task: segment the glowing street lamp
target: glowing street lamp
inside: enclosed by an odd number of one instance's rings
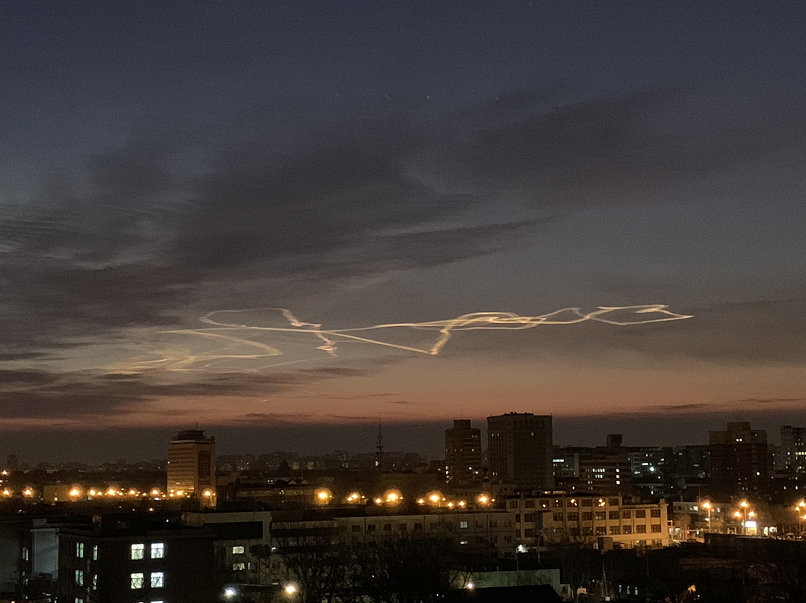
[[[284,593],[289,597],[291,597],[295,595],[298,591],[299,590],[296,584],[291,583],[284,585]]]
[[[706,531],[710,533],[711,523],[711,510],[713,506],[709,499],[701,503],[702,508],[706,509],[707,513],[707,526]]]
[[[796,513],[798,517],[798,534],[802,533],[802,526],[801,522],[803,518],[804,510],[806,510],[806,500],[802,498],[796,503],[794,508]]]
[[[477,503],[481,506],[488,506],[490,503],[491,499],[489,495],[485,493],[481,493],[477,498]]]
[[[743,535],[746,535],[747,528],[746,523],[747,525],[748,511],[749,503],[746,499],[742,499],[739,503],[739,505],[742,509],[744,514],[743,531],[742,530]]]
[[[733,514],[734,518],[736,518],[738,522],[742,524],[742,533],[744,533],[744,525],[742,521],[742,512],[737,510]]]
[[[403,499],[402,495],[400,491],[396,489],[390,489],[385,492],[383,496],[384,500],[387,504],[396,505],[400,503]]]
[[[319,488],[315,493],[316,502],[319,504],[328,504],[331,500],[333,495],[329,489],[325,488]]]
[[[22,491],[23,496],[26,498],[32,498],[34,495],[34,491],[32,487],[28,486]]]
[[[430,504],[435,506],[439,506],[444,499],[442,493],[438,491],[432,491],[427,494],[427,499]]]

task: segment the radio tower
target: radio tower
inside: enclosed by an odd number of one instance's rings
[[[382,430],[382,424],[379,419],[379,427],[377,440],[376,453],[375,466],[378,471],[382,471],[383,467],[383,453]]]

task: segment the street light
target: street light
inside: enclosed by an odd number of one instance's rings
[[[713,506],[709,499],[701,503],[702,508],[706,509],[707,513],[707,524],[706,531],[710,533],[711,521],[711,510]]]
[[[747,528],[746,526],[747,522],[747,518],[749,503],[747,499],[743,499],[739,503],[739,505],[742,509],[744,514],[744,520],[742,533],[746,536]]]
[[[795,511],[798,517],[798,535],[800,535],[802,531],[801,521],[803,517],[804,510],[806,509],[806,500],[802,498],[795,504]]]
[[[325,488],[321,488],[315,491],[315,499],[318,504],[324,505],[329,503],[333,497],[332,493],[329,489]]]

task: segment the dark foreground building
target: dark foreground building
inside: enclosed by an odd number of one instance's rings
[[[455,590],[447,594],[444,600],[448,603],[559,603],[563,601],[550,585],[530,585],[528,586],[500,587]]]
[[[107,515],[96,517],[93,523],[84,527],[63,528],[59,534],[59,576],[58,583],[59,601],[113,601],[117,602],[140,601],[155,603],[211,603],[217,600],[212,532],[201,528],[188,528],[138,515]]]

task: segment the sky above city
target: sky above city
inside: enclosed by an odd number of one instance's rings
[[[341,1],[177,2],[5,2],[0,7],[0,453],[33,458],[159,457],[171,432],[196,425],[219,437],[220,451],[371,449],[382,421],[389,446],[439,454],[442,431],[453,420],[519,411],[554,415],[555,444],[594,444],[610,432],[625,432],[625,444],[704,443],[708,432],[738,418],[773,431],[783,423],[806,423],[806,81],[805,6],[800,2],[509,1],[369,2]]]

